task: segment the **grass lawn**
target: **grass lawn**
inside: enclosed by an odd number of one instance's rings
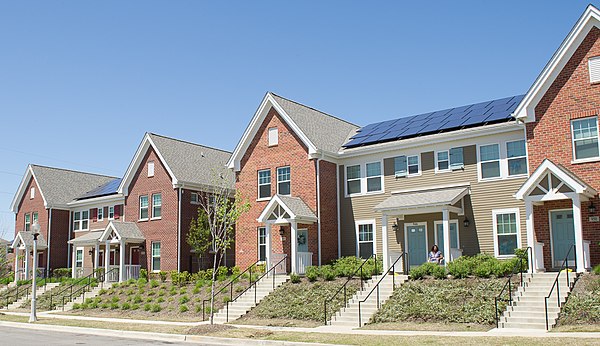
[[[284,326],[305,327],[312,327],[324,324],[324,300],[332,295],[346,282],[347,278],[336,278],[330,281],[321,280],[311,282],[304,278],[298,283],[286,282],[264,299],[246,315],[233,323],[240,324]],[[344,296],[342,291],[328,307],[328,315],[335,314],[344,304]],[[352,279],[347,287],[347,300],[360,288],[360,279]]]
[[[600,275],[586,273],[579,278],[572,292],[562,310],[556,327],[552,331],[562,332],[571,331],[583,331],[596,332],[600,331]]]
[[[390,330],[413,331],[461,331],[459,332],[468,331],[477,332],[488,331],[496,326],[494,326],[471,323],[454,323],[432,322],[408,322],[402,321],[400,322],[396,322],[374,323],[365,325],[362,329],[369,330]]]

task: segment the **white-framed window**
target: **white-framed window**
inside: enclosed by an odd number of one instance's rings
[[[448,150],[440,151],[436,152],[436,172],[444,172],[451,171],[464,168],[464,164],[463,147],[458,147],[456,148],[452,148]]]
[[[83,268],[83,263],[84,259],[83,255],[84,253],[84,248],[78,247],[80,248],[76,248],[75,261],[75,267],[78,268]]]
[[[598,135],[598,127],[597,116],[573,120],[571,122],[572,130],[573,152],[574,160],[594,159],[599,157],[600,153]]]
[[[458,220],[449,220],[450,234],[450,245],[451,249],[460,249],[460,240],[459,233]],[[435,233],[434,237],[435,243],[443,254],[444,251],[445,241],[443,234],[443,221],[439,220],[434,222],[435,229]]]
[[[450,169],[449,151],[439,151],[441,152],[437,152],[436,157],[437,162],[436,166],[436,170],[439,171],[449,171]]]
[[[357,245],[357,256],[361,258],[366,259],[375,253],[375,220],[367,220],[363,221],[356,221],[356,235],[358,240]]]
[[[142,220],[147,220],[149,216],[148,215],[148,197],[147,195],[143,195],[139,197],[139,209],[140,207],[139,214],[139,219]]]
[[[367,192],[382,191],[382,179],[383,179],[381,166],[381,162],[375,162],[371,163],[366,163],[366,174]]]
[[[508,171],[508,176],[526,175],[528,170],[527,166],[527,162],[526,147],[525,140],[518,140],[514,141],[506,142],[507,153]]]
[[[258,174],[258,197],[259,199],[272,197],[271,196],[271,171],[270,169],[267,169],[263,170],[259,170],[257,174]]]
[[[74,231],[87,230],[89,227],[89,210],[85,210],[81,211],[75,211],[73,215],[73,229]]]
[[[32,215],[32,224],[34,224],[38,222],[38,212],[33,212]]]
[[[258,260],[263,262],[266,261],[267,255],[266,253],[267,249],[267,240],[266,227],[258,227]]]
[[[499,144],[489,144],[480,146],[479,149],[481,179],[490,179],[497,178],[501,177],[500,160],[500,149]]]
[[[395,177],[400,177],[413,176],[420,175],[419,155],[411,155],[409,156],[403,155],[394,157],[394,163]]]
[[[102,207],[98,208],[97,209],[97,220],[99,221],[103,221],[104,217],[104,208]]]
[[[283,195],[291,195],[291,175],[290,166],[282,167],[277,168],[277,186],[278,194]]]
[[[346,166],[346,187],[347,195],[357,194],[361,194],[361,166],[359,165]]]
[[[162,196],[159,192],[159,194],[153,194],[152,197],[152,217],[153,219],[157,219],[161,218],[162,212]]]
[[[520,247],[521,240],[520,239],[520,230],[519,209],[508,209],[494,210],[492,211],[494,234],[495,255],[498,257],[514,256],[514,250]]]
[[[109,220],[113,220],[114,218],[114,206],[109,206],[108,209],[108,218]]]
[[[24,215],[24,227],[25,231],[29,231],[30,230],[31,222],[31,214],[28,213]]]
[[[34,199],[35,197],[35,187],[31,187],[30,192],[30,199]]]
[[[153,272],[157,272],[161,270],[161,242],[159,241],[155,241],[151,243],[151,269]]]
[[[407,156],[408,175],[417,175],[420,173],[419,160],[419,156],[417,155]]]
[[[278,127],[268,128],[268,140],[269,146],[274,146],[278,144]]]
[[[394,166],[395,176],[398,177],[404,177],[408,175],[407,165],[407,161],[406,156],[402,155],[403,156],[394,157]]]
[[[148,177],[153,177],[155,173],[155,165],[154,161],[148,161],[148,165],[147,169],[148,173]]]

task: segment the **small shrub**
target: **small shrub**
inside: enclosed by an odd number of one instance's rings
[[[320,271],[321,275],[321,276],[324,280],[329,281],[334,280],[336,276],[336,272],[335,271],[331,265],[324,265],[326,266],[322,266]]]
[[[291,282],[294,283],[299,283],[301,280],[300,276],[296,274],[291,274],[290,277]]]
[[[148,303],[147,303],[145,304],[144,305],[144,311],[150,311],[152,307],[152,305]]]
[[[492,261],[481,262],[475,269],[474,272],[475,276],[482,278],[488,278],[492,275],[493,269],[495,263]]]
[[[179,291],[179,294],[182,295],[187,293],[187,288],[183,287],[185,288],[181,288]]]
[[[232,274],[231,275],[235,277],[236,276],[237,276],[241,273],[241,269],[237,266],[233,266],[231,270]]]
[[[119,298],[118,296],[114,296],[111,298],[111,302],[114,303],[118,303],[120,299]]]
[[[132,304],[131,306],[131,310],[137,310],[141,307],[137,304]]]
[[[439,274],[439,269],[436,268],[441,266],[435,263],[428,262],[419,266],[412,268],[409,273],[411,279],[416,280],[422,279],[423,278],[427,276],[433,276],[437,270]]]
[[[337,275],[341,277],[349,277],[359,268],[362,263],[362,259],[354,256],[349,256],[343,257],[335,261],[334,265],[333,265]]]
[[[103,303],[99,306],[103,309],[107,309],[111,306],[107,303]]]
[[[141,303],[142,301],[142,297],[140,295],[136,295],[133,300],[135,304],[136,303]]]
[[[145,269],[140,269],[140,278],[142,278],[148,280],[148,271]]]
[[[81,304],[77,303],[74,303],[72,307],[72,309],[77,310],[77,309],[81,309]]]
[[[229,273],[229,269],[228,268],[224,266],[221,266],[217,268],[217,280],[222,281],[226,279]]]
[[[154,296],[156,293],[156,291],[152,290],[151,290],[147,292],[147,295],[150,296]]]
[[[470,268],[469,264],[464,261],[460,261],[460,258],[456,260],[448,263],[448,270],[449,274],[453,276],[455,278],[464,278],[468,277],[471,271]]]
[[[151,312],[160,312],[161,310],[161,306],[158,304],[153,304],[151,310]]]
[[[231,301],[231,298],[228,296],[224,296],[222,300],[222,302],[226,304]]]
[[[102,295],[106,294],[107,290],[105,289],[101,289],[100,291],[99,289],[98,295]]]
[[[306,269],[306,276],[310,282],[313,282],[317,280],[319,276],[319,268],[315,266],[308,266]]]
[[[164,289],[160,289],[157,294],[160,298],[161,297],[165,295],[165,291]]]
[[[596,275],[600,275],[600,265],[595,266],[592,270],[592,273]]]
[[[147,280],[144,278],[139,278],[137,281],[138,288],[139,287],[145,287],[147,283]]]
[[[121,307],[122,310],[127,310],[131,309],[131,305],[127,302],[126,302],[122,304]]]
[[[194,287],[192,291],[193,294],[199,294],[201,289],[198,287]]]
[[[119,304],[115,302],[114,302],[110,304],[110,309],[113,309],[114,310],[119,308]]]
[[[157,300],[157,303],[161,303],[165,301],[163,297],[159,297]]]
[[[164,282],[168,279],[167,278],[168,273],[163,271],[161,271],[158,273],[161,281]]]
[[[187,306],[188,305],[180,305],[179,310],[179,312],[183,313],[188,311],[189,310]]]
[[[156,280],[151,280],[150,282],[150,286],[151,288],[155,288],[159,286],[159,282]]]
[[[188,302],[189,302],[189,297],[187,295],[183,295],[185,296],[180,297],[179,302],[180,304],[184,304]]]
[[[153,298],[152,297],[148,297],[146,300],[146,302],[153,302]]]
[[[446,273],[446,269],[444,266],[440,265],[436,265],[433,269],[431,274],[434,278],[439,279],[445,279],[447,274]]]

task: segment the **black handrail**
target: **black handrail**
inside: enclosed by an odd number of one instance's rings
[[[519,261],[515,263],[509,276],[506,283],[505,283],[500,292],[494,299],[495,304],[495,308],[496,328],[498,328],[499,324],[498,302],[501,301],[506,301],[506,299],[503,299],[502,296],[505,292],[508,286],[508,296],[509,305],[512,305],[512,279],[513,275],[517,274],[517,268],[520,275],[520,281],[519,285],[524,288],[523,271],[523,255],[519,256]],[[532,247],[527,247],[526,251],[528,254],[528,262],[533,262],[532,251]],[[531,269],[531,273],[533,273],[533,263],[528,263],[528,265]]]
[[[253,284],[252,283],[252,268],[258,265],[262,261],[257,261],[240,273],[234,278],[227,283],[220,287],[217,292],[212,295],[212,300],[214,301],[214,298],[221,293],[229,286],[230,297],[230,301],[233,297],[233,285],[241,276],[247,272],[249,272],[249,285]],[[204,299],[202,302],[202,320],[205,321],[205,306],[206,302],[210,301],[211,299]]]
[[[347,307],[347,286],[351,279],[360,271],[360,279],[361,291],[363,288],[363,268],[366,263],[372,258],[374,259],[374,272],[377,273],[377,258],[376,254],[372,254],[368,259],[364,260],[362,264],[351,274],[348,277],[346,281],[333,295],[328,298],[324,299],[324,322],[326,326],[328,321],[327,312],[327,303],[332,301],[343,289],[344,295],[344,306],[343,308]]]
[[[257,296],[257,292],[256,285],[260,280],[266,276],[272,271],[273,271],[273,288],[275,285],[275,269],[283,262],[287,259],[287,255],[283,255],[285,256],[275,264],[263,274],[247,288],[230,301],[229,300],[226,304],[226,322],[228,322],[229,310],[229,304],[235,302],[238,298],[244,294],[253,287],[254,287],[254,302],[256,305]]]
[[[566,274],[566,283],[568,288],[571,290],[572,286],[569,279],[569,268],[568,261],[571,251],[575,249],[575,245],[574,244],[570,246],[566,256],[560,268],[552,286],[549,293],[545,298],[545,314],[546,330],[550,329],[549,328],[548,309],[548,300],[551,296],[555,287],[556,287],[557,297],[557,306],[559,309],[562,305],[561,302],[559,282],[559,278],[562,271],[565,270]],[[577,254],[574,250],[574,257],[575,265],[577,262]],[[577,280],[577,275],[575,277]],[[576,283],[574,281],[573,285]]]
[[[55,293],[50,294],[50,306],[52,309],[53,305],[53,297],[56,295],[60,296],[61,295],[65,292],[70,290],[70,295],[72,295],[73,291],[73,287],[79,284],[87,279],[89,283],[91,281],[91,277],[97,273],[93,272],[92,273],[85,277],[79,279],[69,285],[63,289]],[[63,300],[64,303],[64,297],[62,300]]]
[[[24,288],[25,291],[23,296],[23,291],[21,291],[21,297],[26,296],[28,296],[30,292],[29,292],[31,288],[31,284],[24,284],[26,285],[16,286],[14,290],[14,295],[15,299],[12,303],[17,302],[19,299],[19,292],[20,288]],[[10,298],[13,297],[13,294],[7,292],[6,299],[6,309],[8,309],[8,307],[11,303],[9,302]]]
[[[73,296],[77,296],[80,292],[82,296],[82,303],[85,302],[85,294],[87,291],[91,291],[91,288],[94,282],[90,279],[88,279],[88,282],[80,287],[74,291],[71,290],[68,301],[73,301]],[[106,280],[107,275],[114,271],[118,271],[118,268],[114,268],[104,271],[98,276],[97,281],[103,289],[103,284]],[[64,311],[65,302],[66,294],[62,298],[62,310]],[[94,275],[99,273],[95,272],[88,276]]]
[[[379,287],[384,278],[389,274],[391,268],[393,282],[392,289],[395,289],[395,265],[400,259],[404,258],[403,265],[404,265],[403,272],[407,274],[409,266],[408,261],[408,252],[403,251],[400,255],[392,264],[387,270],[384,270],[384,273],[378,281],[377,283],[371,290],[364,299],[358,302],[358,317],[359,327],[363,326],[362,325],[361,304],[365,302],[376,289],[377,293],[377,306],[378,310],[381,307],[380,302],[380,289]]]

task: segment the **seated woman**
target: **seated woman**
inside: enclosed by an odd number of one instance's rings
[[[442,254],[437,245],[433,245],[428,255],[428,262],[433,263],[440,264],[442,263],[444,258]]]

